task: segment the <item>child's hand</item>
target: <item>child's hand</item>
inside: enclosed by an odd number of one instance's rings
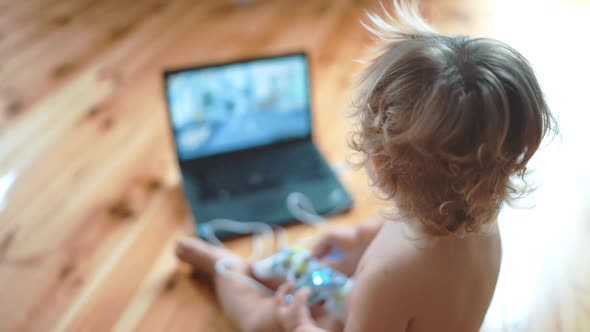
[[[328,258],[332,255],[335,256],[343,252],[353,250],[358,245],[356,228],[349,227],[347,228],[335,228],[329,229],[323,232],[318,236],[311,254],[314,257],[319,259]]]
[[[316,258],[322,260],[322,263],[349,276],[355,272],[357,265],[367,248],[379,232],[385,220],[379,217],[370,219],[356,226],[336,229],[332,228],[320,234],[315,243],[310,257]]]
[[[315,326],[315,324],[307,304],[308,299],[311,293],[311,289],[307,287],[299,290],[293,295],[291,294],[295,287],[293,283],[284,283],[277,291],[275,297],[277,305],[276,314],[278,319],[285,331],[290,332],[300,329],[303,327]]]
[[[366,246],[361,240],[358,235],[357,228],[349,227],[350,228],[330,229],[320,234],[313,247],[310,257],[316,258],[322,260],[322,263],[335,269],[349,276],[353,274]]]

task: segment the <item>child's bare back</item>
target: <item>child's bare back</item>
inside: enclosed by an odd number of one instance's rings
[[[356,285],[349,300],[349,316],[363,317],[355,321],[366,330],[370,327],[370,331],[477,331],[483,321],[484,315],[491,300],[498,276],[501,257],[501,247],[499,235],[494,225],[487,235],[480,234],[463,237],[430,238],[416,232],[414,228],[404,223],[386,222],[366,251],[360,262],[355,275]],[[347,330],[353,331],[362,330],[347,325]]]

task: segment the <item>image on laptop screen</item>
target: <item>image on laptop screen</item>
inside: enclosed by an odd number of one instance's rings
[[[167,97],[177,150],[180,159],[185,160],[265,145],[294,138],[309,136],[311,129],[309,104],[308,69],[305,54],[292,55],[175,72],[166,76]]]

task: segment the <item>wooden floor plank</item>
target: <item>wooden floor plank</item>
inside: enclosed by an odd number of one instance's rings
[[[70,24],[43,38],[37,43],[23,51],[16,57],[4,55],[8,59],[0,69],[0,89],[11,112],[4,122],[9,121],[22,114],[27,112],[28,108],[38,102],[40,98],[53,88],[58,88],[104,53],[112,49],[116,46],[124,43],[124,36],[134,33],[141,25],[143,21],[160,13],[160,7],[154,7],[155,1],[147,2],[123,2],[136,5],[123,7],[117,2],[113,2],[108,6],[96,6],[86,11],[84,15],[73,20]],[[51,52],[45,51],[50,47],[55,49]]]
[[[77,17],[84,17],[83,12],[100,3],[95,1],[80,0],[69,2],[38,1],[28,1],[23,3],[37,5],[28,12],[20,15],[16,13],[6,12],[2,13],[2,19],[0,19],[0,28],[5,31],[10,31],[12,32],[0,40],[0,57],[7,58],[18,54],[26,48],[31,47],[45,37],[50,34],[54,33],[70,23]]]
[[[177,188],[174,192],[163,191],[159,200],[151,204],[140,220],[136,221],[133,231],[126,235],[117,248],[113,251],[109,259],[93,277],[84,290],[69,307],[65,314],[54,328],[55,331],[108,330],[112,328],[147,274],[158,255],[163,249],[171,247],[168,244],[178,228],[175,211],[181,197],[181,193]],[[101,311],[101,320],[96,319],[95,313]],[[169,255],[173,255],[170,250]]]
[[[0,3],[0,25],[3,29],[13,23],[18,23],[24,18],[34,16],[34,14],[38,14],[48,7],[49,7],[56,1],[52,0],[21,1],[3,0]],[[14,30],[17,28],[21,28],[23,26],[16,26]]]

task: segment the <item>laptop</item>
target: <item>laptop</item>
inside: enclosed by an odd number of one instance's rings
[[[202,235],[198,227],[218,217],[241,221],[258,221],[272,225],[293,222],[294,218],[287,209],[286,199],[290,193],[299,192],[307,196],[319,214],[328,214],[342,212],[351,209],[352,199],[313,143],[308,59],[305,53],[290,54],[164,71],[164,83],[169,117],[185,194],[197,224],[197,233]],[[217,235],[221,240],[235,234],[220,231]]]

